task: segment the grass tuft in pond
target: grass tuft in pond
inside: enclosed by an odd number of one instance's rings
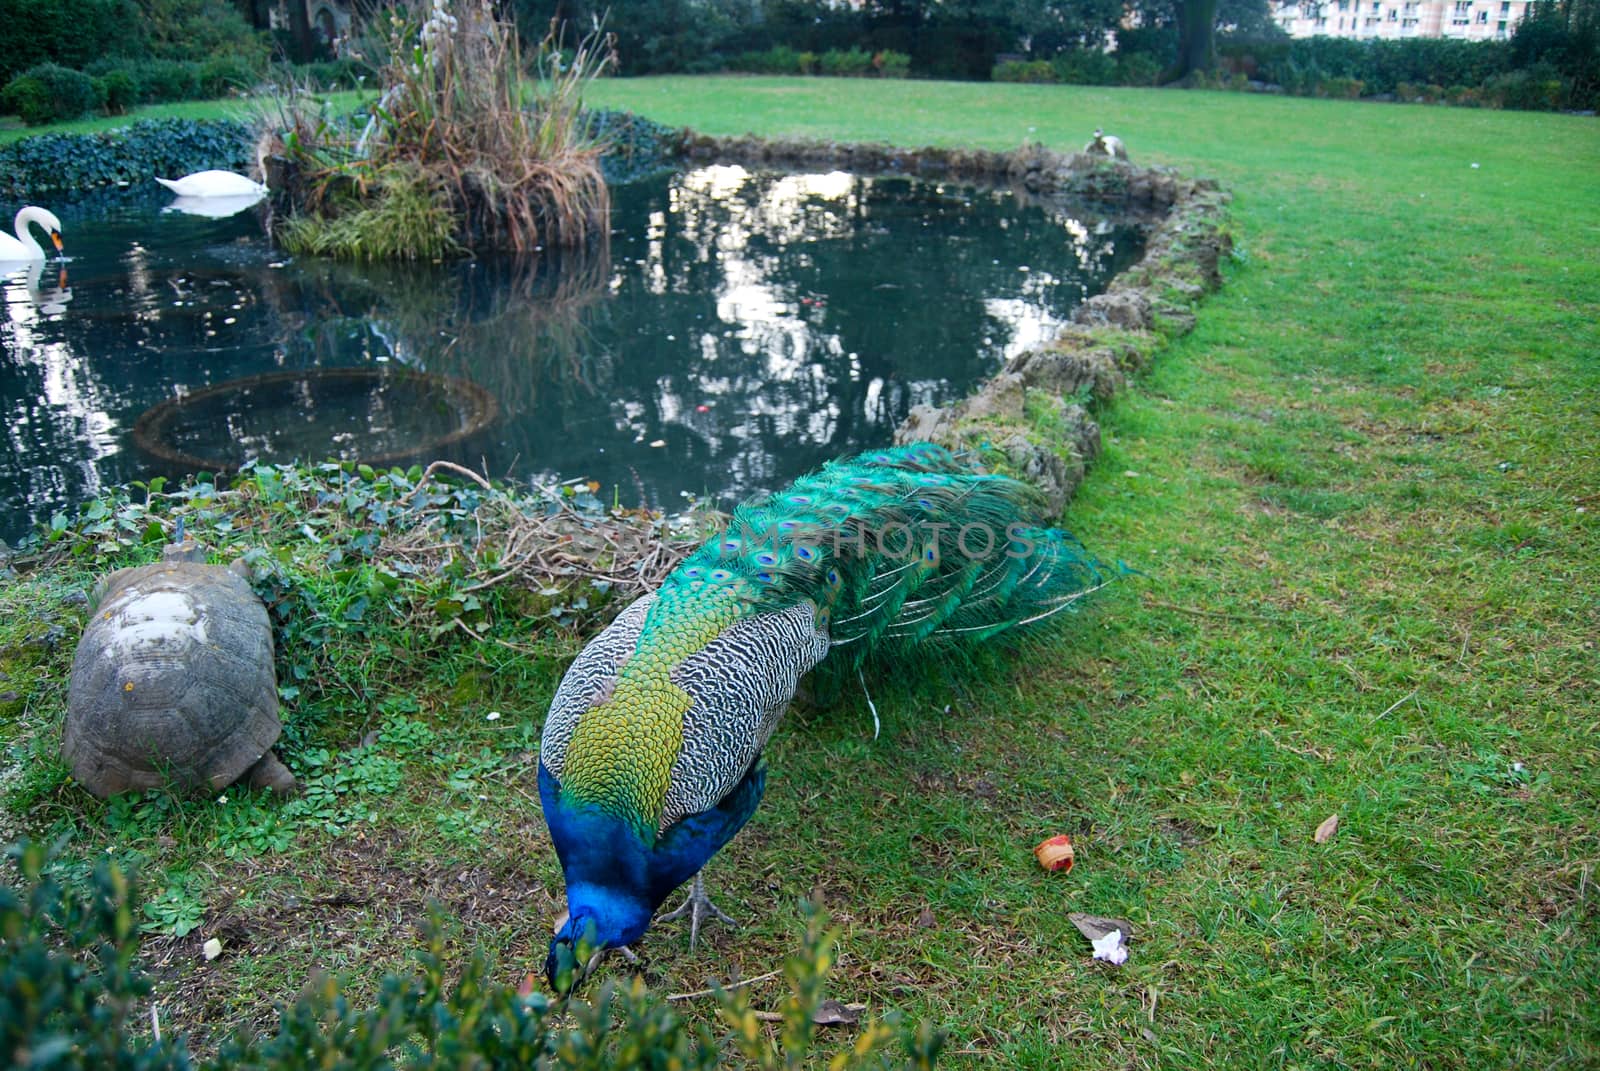
[[[427,172],[413,163],[397,163],[385,169],[375,180],[371,196],[339,198],[345,206],[326,215],[312,214],[291,217],[276,236],[289,253],[329,256],[346,260],[440,259],[465,252],[465,247],[455,238],[456,222],[448,190]]]
[[[583,89],[610,66],[609,39],[595,33],[566,49],[556,23],[529,63],[521,52],[514,26],[498,18],[491,0],[412,0],[386,15],[386,34],[370,36],[361,47],[377,58],[383,90],[363,126],[313,115],[310,95],[284,95],[261,123],[267,153],[283,161],[274,188],[282,189],[289,210],[279,236],[289,248],[355,259],[427,259],[474,250],[531,251],[548,246],[574,247],[605,239],[610,195],[599,163],[604,144],[581,113]]]

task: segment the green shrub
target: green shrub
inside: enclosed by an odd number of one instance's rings
[[[798,61],[800,73],[806,75],[814,75],[819,71],[820,56],[814,51],[803,51],[798,54]]]
[[[364,64],[348,58],[300,64],[293,68],[294,76],[309,81],[319,90],[330,91],[359,88],[371,75],[371,69]]]
[[[298,1071],[311,1066],[355,1069],[469,1067],[478,1069],[715,1068],[731,1057],[757,1067],[807,1067],[835,940],[816,909],[802,904],[806,928],[801,949],[783,964],[791,995],[783,1002],[778,1042],[770,1040],[749,1000],[748,988],[714,993],[719,1017],[731,1032],[721,1043],[707,1030],[691,1026],[637,980],[626,987],[607,982],[590,1001],[523,992],[497,980],[495,965],[481,953],[472,954],[457,978],[448,978],[444,965],[451,944],[437,915],[425,927],[412,971],[385,976],[369,1006],[357,1005],[332,975],[313,976],[292,1004],[281,1007],[276,1032],[226,1038],[212,1059],[197,1064],[181,1035],[156,1040],[143,1029],[143,1003],[153,987],[136,962],[138,934],[135,885],[112,863],[100,861],[83,892],[68,888],[49,870],[43,850],[23,843],[6,852],[19,868],[21,881],[0,880],[0,1051],[18,1066],[65,1071],[117,1068],[129,1071]],[[864,1025],[854,1044],[829,1067],[888,1067],[896,1030],[882,1021]],[[942,1044],[932,1029],[899,1032],[904,1068],[930,1069]]]
[[[1059,80],[1051,62],[1040,60],[1034,61],[1006,61],[995,66],[992,73],[992,80],[999,82],[1032,83],[1053,83]]]
[[[1409,82],[1398,82],[1393,93],[1397,101],[1407,103],[1413,103],[1422,101],[1421,88]]]
[[[205,98],[215,98],[250,91],[260,80],[265,70],[245,57],[228,55],[216,55],[201,63],[198,72],[198,89]]]
[[[22,75],[12,80],[0,96],[0,109],[19,115],[27,125],[34,125],[79,118],[94,111],[100,102],[93,80],[87,74],[52,63],[43,63],[30,68]]]
[[[902,79],[908,77],[912,58],[906,53],[890,50],[883,50],[874,54],[873,63],[877,76],[885,78],[893,78]]]
[[[139,103],[139,85],[125,70],[113,69],[94,79],[97,95],[100,99],[102,107],[110,114],[116,115],[125,113],[132,107]]]
[[[806,73],[802,68],[801,53],[785,45],[778,45],[764,51],[749,51],[736,56],[729,64],[730,69],[761,74],[788,75]]]
[[[835,77],[861,77],[873,73],[872,54],[859,48],[853,48],[848,50],[833,49],[823,53],[820,59],[820,70],[823,75]]]
[[[1360,79],[1345,77],[1330,77],[1322,80],[1319,89],[1319,95],[1337,99],[1346,99],[1353,100],[1361,97],[1364,89],[1364,83]]]
[[[1112,55],[1095,49],[1069,49],[1058,53],[1050,62],[1058,81],[1066,84],[1085,85],[1115,85],[1119,82],[1117,58]]]
[[[136,52],[144,47],[143,24],[135,0],[0,0],[0,86],[23,72],[25,68],[43,61],[79,69],[99,57]]]
[[[267,40],[250,25],[239,5],[229,0],[138,0],[147,46],[138,53],[159,60],[199,62],[218,57],[227,57],[256,69],[264,68],[268,57]]]
[[[1560,78],[1551,77],[1551,70],[1536,65],[1535,69],[1513,71],[1495,78],[1485,87],[1484,97],[1494,105],[1502,108],[1524,110],[1553,110],[1561,104],[1563,86]]]
[[[1117,83],[1126,86],[1151,86],[1156,84],[1163,69],[1161,63],[1152,55],[1140,52],[1118,56],[1117,62]]]
[[[30,76],[20,76],[11,80],[0,92],[0,113],[18,115],[26,125],[40,125],[54,121],[54,107],[49,90],[41,80]]]
[[[1360,41],[1346,38],[1317,37],[1289,40],[1230,39],[1218,43],[1218,58],[1226,70],[1282,85],[1291,92],[1309,95],[1318,93],[1322,79],[1360,80],[1367,95],[1396,94],[1400,83],[1453,85],[1467,87],[1479,86],[1507,68],[1512,54],[1504,43],[1435,38]],[[1328,95],[1341,95],[1321,87],[1320,91]]]
[[[127,65],[124,69],[139,83],[141,101],[147,103],[178,102],[201,98],[200,64],[175,60],[149,60]]]

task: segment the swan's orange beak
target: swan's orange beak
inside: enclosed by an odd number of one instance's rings
[[[50,231],[50,238],[58,252],[63,251],[63,243],[59,231]]]

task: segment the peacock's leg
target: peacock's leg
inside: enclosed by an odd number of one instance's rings
[[[694,950],[701,924],[709,917],[713,917],[733,928],[737,926],[736,921],[717,907],[706,893],[704,885],[703,872],[697,872],[688,897],[682,905],[657,919],[658,922],[674,921],[688,913],[691,922],[690,949]]]

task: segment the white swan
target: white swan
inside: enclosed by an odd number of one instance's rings
[[[248,209],[261,202],[266,196],[266,190],[244,195],[204,197],[180,196],[162,209],[163,213],[175,212],[215,219],[226,218]]]
[[[158,182],[180,197],[193,198],[222,197],[240,197],[248,195],[263,195],[268,191],[264,185],[236,173],[214,169],[194,173],[175,180],[156,177]]]
[[[36,223],[45,229],[58,252],[63,248],[60,232],[61,225],[59,219],[48,210],[35,206],[28,206],[21,209],[15,217],[16,238],[0,232],[0,263],[24,263],[44,260],[46,255],[44,250],[30,233],[29,224]]]

